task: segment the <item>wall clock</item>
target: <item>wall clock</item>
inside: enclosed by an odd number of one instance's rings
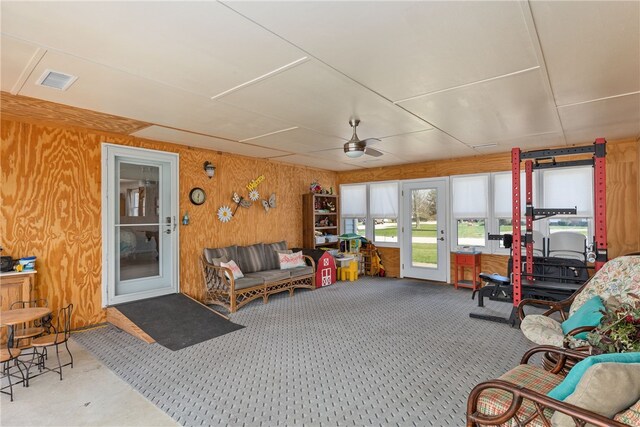
[[[201,205],[205,202],[206,196],[205,192],[202,188],[196,187],[190,191],[189,197],[191,202],[195,205]]]

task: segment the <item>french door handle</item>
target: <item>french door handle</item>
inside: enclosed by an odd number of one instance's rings
[[[440,241],[444,241],[446,239],[444,237],[440,237],[439,239]]]
[[[173,231],[175,231],[177,226],[176,218],[177,217],[173,216]]]

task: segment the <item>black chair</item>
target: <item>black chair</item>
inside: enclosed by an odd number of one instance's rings
[[[14,366],[18,368],[21,378],[21,383],[25,384],[25,377],[20,365],[21,362],[18,360],[21,350],[17,348],[12,348],[7,345],[7,348],[0,349],[0,364],[2,364],[2,375],[8,379],[8,385],[0,388],[0,393],[9,395],[12,403],[13,401],[13,387],[12,378],[15,375],[10,371]],[[10,391],[6,392],[7,387]]]
[[[73,303],[67,306],[59,309],[57,319],[57,327],[53,327],[53,332],[49,334],[33,339],[31,344],[34,349],[35,356],[37,360],[36,363],[40,370],[52,371],[58,373],[62,381],[62,367],[70,365],[73,369],[73,357],[68,347],[68,340],[70,336],[70,324],[73,307]],[[57,369],[53,368],[49,368],[45,366],[45,358],[48,358],[48,348],[55,347],[58,365]],[[62,366],[59,355],[59,347],[63,343],[70,357],[70,361]],[[28,370],[27,375],[28,378]]]
[[[51,315],[48,315],[44,318],[28,323],[24,323],[15,327],[13,336],[14,342],[14,347],[19,348],[23,350],[30,347],[30,343],[33,338],[42,334],[51,327]],[[47,299],[35,299],[37,300],[23,301],[17,301],[11,304],[10,310],[37,307],[48,307]]]

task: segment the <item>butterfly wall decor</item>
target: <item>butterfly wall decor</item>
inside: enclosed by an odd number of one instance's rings
[[[242,196],[238,195],[238,193],[234,192],[232,197],[232,201],[236,203],[236,207],[233,213],[234,216],[236,212],[237,211],[238,207],[249,208],[252,204],[250,200],[246,199]]]
[[[272,193],[268,200],[262,199],[262,204],[266,212],[268,213],[271,208],[276,208],[276,194]]]

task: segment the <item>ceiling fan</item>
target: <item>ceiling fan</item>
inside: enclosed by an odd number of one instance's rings
[[[365,154],[375,157],[383,156],[383,153],[377,150],[370,148],[369,145],[379,142],[381,140],[374,138],[370,138],[363,140],[359,139],[356,133],[356,128],[361,121],[358,119],[350,119],[349,123],[353,130],[353,134],[350,140],[344,144],[344,151],[347,156],[351,158],[357,158]]]

